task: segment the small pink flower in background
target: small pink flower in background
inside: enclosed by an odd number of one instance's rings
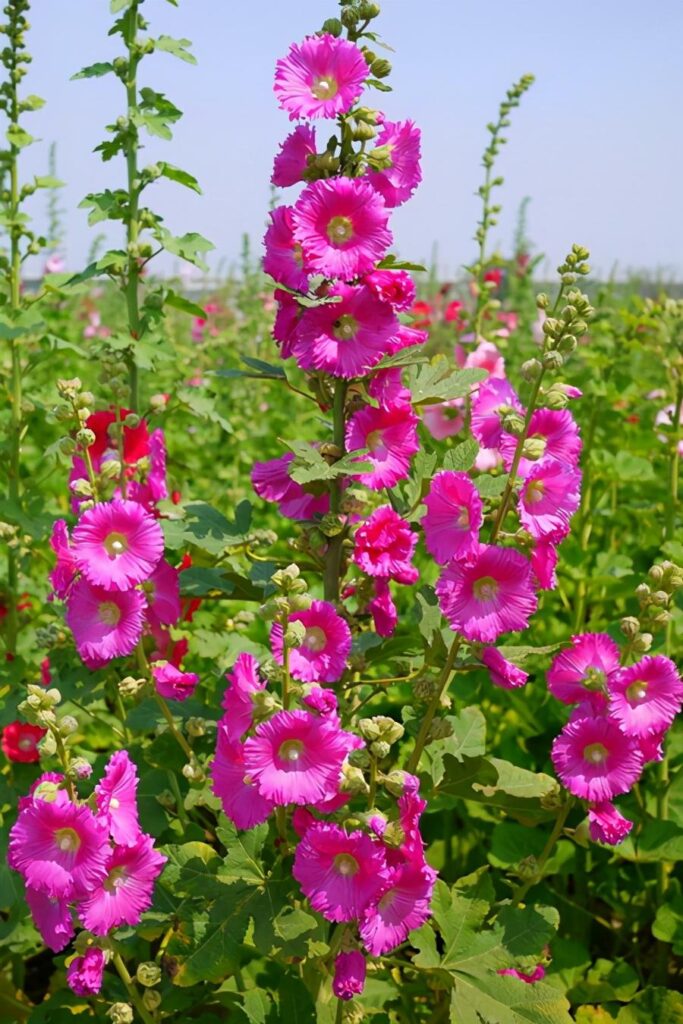
[[[496,648],[488,647],[481,654],[481,659],[484,665],[488,668],[491,680],[496,685],[505,689],[514,689],[524,686],[528,679],[528,674],[508,660]]]
[[[498,448],[502,435],[501,413],[504,408],[522,412],[522,406],[514,389],[507,379],[491,378],[479,384],[472,400],[471,429],[476,439],[486,448]]]
[[[57,520],[53,525],[50,544],[57,557],[55,566],[48,575],[55,596],[64,599],[77,572],[77,568],[70,543],[67,526],[65,520]]]
[[[488,472],[501,466],[502,464],[502,457],[497,449],[492,449],[480,448],[475,459],[474,468],[480,472]]]
[[[339,953],[335,959],[334,968],[334,976],[332,984],[332,992],[338,999],[349,1000],[355,995],[361,994],[364,988],[366,975],[366,967],[365,958],[361,952],[357,950]]]
[[[5,726],[1,731],[1,738],[0,745],[3,753],[8,760],[18,763],[37,763],[40,759],[38,744],[47,730],[38,726],[18,721],[14,721]]]
[[[430,901],[438,873],[424,863],[409,861],[399,866],[390,868],[389,877],[382,889],[380,899],[366,908],[359,930],[366,949],[374,956],[382,956],[405,941],[410,931],[425,923],[430,915]]]
[[[378,298],[387,303],[391,304],[396,311],[406,311],[412,308],[415,298],[415,284],[413,278],[406,270],[375,270],[364,277],[363,283],[369,287]]]
[[[411,312],[416,319],[413,321],[412,326],[417,329],[428,328],[432,322],[432,317],[434,313],[434,309],[430,303],[419,299],[412,307]]]
[[[338,824],[314,823],[307,829],[296,850],[292,873],[313,908],[332,922],[350,921],[361,917],[367,906],[378,898],[389,876],[383,846],[361,831],[346,833]]]
[[[530,564],[524,556],[512,549],[480,544],[477,552],[472,553],[467,562],[452,561],[444,569],[436,585],[436,591],[441,609],[453,630],[461,632],[468,640],[492,643],[503,633],[525,629],[537,606],[537,600],[532,583]]]
[[[627,792],[640,776],[643,766],[643,756],[635,741],[622,733],[617,724],[605,717],[585,717],[570,721],[554,741],[551,755],[555,769],[563,784],[575,796],[598,803],[609,801],[615,796]]]
[[[40,679],[41,685],[48,687],[52,684],[52,675],[49,657],[46,657],[40,661]]]
[[[411,531],[408,523],[389,505],[384,505],[374,511],[368,519],[357,529],[354,540],[353,560],[368,576],[390,578],[404,584],[412,584],[417,580],[419,572],[412,564],[412,559],[417,542],[417,534]]]
[[[148,603],[147,614],[148,621],[155,626],[172,625],[176,623],[180,617],[181,613],[179,578],[179,571],[162,558],[154,571],[142,585]]]
[[[287,56],[276,62],[274,89],[280,108],[288,112],[291,120],[299,118],[332,118],[349,110],[359,97],[370,70],[360,49],[349,41],[324,33],[317,36],[309,36],[300,44],[292,44]]]
[[[484,282],[490,282],[494,284],[495,288],[497,288],[501,285],[503,278],[503,270],[499,268],[491,268],[485,272],[483,278]]]
[[[294,207],[293,219],[295,240],[300,244],[303,252],[304,270],[309,273],[320,273],[327,277],[350,281],[373,270],[377,261],[383,258],[392,242],[393,236],[387,226],[389,213],[382,198],[366,180],[340,177],[314,182],[304,190]]]
[[[605,843],[611,845],[617,845],[623,841],[632,829],[634,823],[623,817],[612,803],[607,801],[589,806],[588,815],[590,836],[593,841]]]
[[[290,614],[289,622],[301,622],[306,630],[304,640],[300,647],[291,649],[289,653],[289,665],[292,676],[304,682],[337,682],[346,668],[346,660],[351,650],[352,638],[348,624],[336,611],[331,603],[314,599],[309,609]],[[281,623],[274,623],[270,637],[273,656],[279,665],[283,665],[283,632]]]
[[[75,957],[67,968],[67,982],[70,989],[77,995],[86,997],[99,994],[102,985],[105,962],[105,955],[102,949],[95,947],[89,947],[82,956]]]
[[[379,577],[375,579],[375,595],[368,604],[368,610],[372,616],[375,630],[378,635],[382,637],[392,636],[396,629],[398,622],[398,615],[396,607],[393,601],[387,579]]]
[[[136,795],[138,784],[137,767],[124,749],[113,754],[108,761],[103,777],[95,788],[98,819],[105,825],[116,843],[126,845],[135,843],[140,832]]]
[[[63,273],[66,268],[66,262],[63,256],[58,253],[51,253],[45,261],[44,274],[52,274]]]
[[[442,471],[434,477],[424,501],[427,511],[421,520],[427,549],[439,564],[444,564],[454,558],[466,558],[478,551],[479,531],[483,521],[483,503],[476,488],[466,473],[453,471]]]
[[[528,438],[543,442],[543,452],[540,458],[550,458],[570,466],[576,466],[582,445],[577,424],[568,410],[539,409],[533,413],[529,425]],[[506,469],[510,470],[519,439],[503,431],[500,443],[500,447]],[[522,457],[519,462],[518,476],[524,480],[538,460],[533,460]]]
[[[448,323],[454,323],[457,328],[461,327],[465,310],[464,309],[464,303],[458,300],[452,300],[445,308],[443,316],[444,321]]]
[[[644,656],[639,662],[626,668],[620,668],[610,675],[607,684],[609,695],[609,713],[617,722],[626,735],[638,738],[657,736],[669,728],[683,705],[683,684],[674,663],[664,655]]]
[[[277,187],[286,187],[294,185],[303,180],[308,164],[308,156],[316,155],[316,141],[315,130],[309,125],[298,125],[286,138],[282,143],[274,161],[271,183]]]
[[[79,915],[85,927],[95,935],[104,936],[112,929],[125,924],[132,926],[139,924],[142,913],[151,907],[154,884],[167,860],[154,846],[152,837],[141,832],[134,844],[114,847],[107,861],[105,876],[78,905]]]
[[[549,691],[559,700],[567,704],[576,704],[588,700],[597,708],[604,707],[606,690],[612,675],[619,669],[620,657],[619,647],[607,633],[587,633],[572,636],[571,640],[572,646],[555,656],[546,677]]]
[[[410,198],[422,179],[420,164],[420,155],[421,132],[411,120],[400,122],[384,121],[380,132],[375,141],[376,147],[385,147],[390,150],[391,166],[380,171],[370,171],[367,175],[367,179],[383,196],[387,207],[392,208],[401,205]]]
[[[556,570],[559,556],[556,544],[546,538],[537,542],[531,552],[531,563],[533,576],[540,590],[549,590],[556,588],[558,584]]]
[[[83,513],[72,534],[72,549],[74,561],[87,580],[94,585],[124,591],[147,579],[156,567],[163,553],[164,545],[163,533],[157,521],[136,502],[115,500],[107,503],[100,503]]]
[[[222,706],[226,713],[222,719],[230,741],[238,741],[251,726],[253,721],[253,706],[252,695],[265,688],[266,681],[259,676],[259,662],[250,654],[243,652],[237,658],[231,670],[226,675],[229,684],[225,691],[222,702]]]
[[[81,578],[72,587],[67,600],[66,622],[73,634],[78,652],[87,666],[94,669],[100,668],[113,658],[130,654],[142,635],[146,603],[143,595],[139,590],[119,591],[107,591],[102,587],[94,586]]]
[[[271,222],[264,237],[265,255],[263,259],[263,270],[278,283],[290,288],[304,292],[308,291],[308,275],[304,271],[300,244],[295,241],[293,233],[293,209],[288,206],[279,206],[270,212]]]
[[[456,345],[455,354],[457,364],[462,368],[478,368],[486,370],[491,378],[505,379],[505,359],[493,343],[481,340],[475,349],[468,353],[460,344]]]
[[[510,976],[529,984],[533,984],[543,980],[546,974],[545,967],[539,963],[531,973],[525,973],[514,968],[508,968],[500,969],[496,972],[502,976]]]
[[[359,461],[372,463],[372,471],[357,474],[359,481],[373,491],[392,486],[409,475],[411,458],[419,449],[417,430],[418,418],[411,407],[401,406],[392,410],[376,409],[369,407],[360,410],[351,417],[346,430],[346,446],[348,451],[369,448],[368,454],[359,457]]]
[[[501,311],[497,312],[497,320],[501,323],[502,327],[495,332],[496,336],[506,338],[510,336],[518,328],[519,322],[519,315],[513,311]]]
[[[557,541],[565,537],[569,532],[571,516],[577,511],[580,501],[581,472],[547,457],[533,466],[528,473],[520,492],[518,510],[521,524],[534,539],[548,538]]]
[[[67,900],[52,896],[26,885],[25,897],[32,918],[46,946],[54,952],[59,952],[67,946],[75,933],[72,913]]]
[[[157,692],[166,699],[184,701],[192,696],[199,682],[199,677],[196,673],[182,671],[170,662],[164,661],[159,661],[152,664],[152,674]]]
[[[244,750],[242,745],[231,740],[224,719],[218,723],[216,753],[211,767],[212,791],[221,801],[224,812],[237,828],[250,829],[266,820],[274,808],[274,804],[259,793],[247,771],[244,760]]]
[[[462,399],[456,398],[434,405],[424,406],[423,411],[423,421],[431,436],[438,440],[442,440],[447,437],[459,434],[464,425],[464,403]]]
[[[295,457],[291,452],[270,461],[254,463],[251,476],[253,488],[257,495],[264,500],[277,503],[281,514],[287,518],[298,520],[307,520],[327,514],[330,505],[329,494],[317,495],[309,494],[289,476],[288,467]]]

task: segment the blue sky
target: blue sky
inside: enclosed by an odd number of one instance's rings
[[[397,247],[405,258],[428,260],[435,244],[442,272],[451,275],[472,256],[481,156],[487,137],[485,129],[510,83],[527,71],[538,79],[513,117],[510,139],[501,156],[503,214],[491,240],[509,247],[520,200],[530,195],[529,234],[553,267],[575,240],[591,248],[594,265],[604,273],[635,268],[659,269],[683,278],[683,133],[681,129],[683,5],[680,0],[575,0],[570,5],[551,0],[385,0],[378,27],[393,49],[392,94],[371,93],[372,105],[383,105],[390,118],[413,118],[423,130],[423,182],[414,199],[393,216]],[[162,53],[145,60],[143,82],[165,92],[185,113],[170,143],[151,139],[143,162],[164,158],[198,176],[203,196],[167,184],[154,188],[155,205],[173,231],[199,230],[217,245],[214,261],[235,262],[243,231],[260,240],[267,208],[272,157],[290,124],[271,94],[274,61],[336,10],[330,0],[181,0],[178,10],[164,0],[147,0],[143,8],[153,33],[188,37],[199,63],[195,68]],[[69,265],[76,269],[84,261],[94,234],[78,204],[85,193],[124,182],[123,161],[102,165],[92,150],[103,137],[103,126],[124,111],[122,88],[117,79],[68,81],[82,65],[116,56],[118,41],[106,37],[111,18],[107,0],[44,0],[33,4],[29,45],[33,58],[25,88],[48,100],[42,111],[26,117],[27,127],[43,140],[24,155],[25,174],[46,173],[48,144],[58,142],[58,175],[69,184],[60,193],[66,221]],[[42,229],[45,205],[42,195],[32,205]]]

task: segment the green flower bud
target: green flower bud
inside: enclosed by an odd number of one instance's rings
[[[159,984],[162,975],[160,966],[154,962],[149,961],[138,964],[136,975],[136,980],[143,986],[149,988]]]
[[[93,494],[93,490],[90,481],[82,478],[78,478],[72,482],[71,487],[72,492],[78,496],[87,497],[91,497]]]
[[[84,391],[77,396],[75,402],[76,407],[79,408],[90,406],[95,403],[95,397],[92,392]]]
[[[60,718],[59,726],[62,736],[67,736],[71,735],[77,731],[79,727],[77,719],[71,715],[67,715]]]
[[[637,653],[645,653],[650,650],[653,641],[653,637],[651,633],[643,633],[634,639],[632,644],[633,650]]]
[[[318,525],[320,530],[326,537],[331,538],[338,536],[344,530],[345,524],[345,517],[334,513],[327,513]]]
[[[362,737],[368,741],[373,741],[379,738],[380,734],[380,727],[376,720],[372,718],[363,718],[358,723],[358,729]]]
[[[182,771],[183,776],[190,782],[195,783],[203,782],[205,778],[205,773],[199,763],[193,760],[183,766]]]
[[[383,842],[394,849],[398,848],[404,843],[406,838],[404,830],[399,821],[389,822],[382,837]]]
[[[546,441],[542,438],[531,437],[526,439],[523,444],[522,451],[523,457],[532,461],[536,461],[544,455],[546,447]]]
[[[76,435],[76,439],[79,444],[84,447],[89,447],[95,443],[96,437],[95,432],[88,428],[81,428]]]
[[[190,737],[200,737],[206,734],[208,722],[203,718],[194,716],[187,719],[186,724],[186,731]]]
[[[387,756],[390,752],[390,744],[382,740],[375,740],[370,746],[370,750],[373,756],[380,760]]]
[[[638,619],[632,616],[628,616],[621,619],[620,626],[621,632],[629,639],[633,639],[638,633],[640,629],[640,623]]]
[[[661,582],[664,577],[664,568],[660,565],[656,564],[651,567],[648,573],[649,577],[657,584]]]
[[[366,768],[369,767],[370,759],[368,752],[365,748],[352,751],[349,755],[348,761],[351,765],[362,768]]]
[[[343,26],[341,20],[334,18],[330,18],[323,23],[322,32],[329,34],[336,38],[340,37],[343,31]]]
[[[133,1009],[131,1005],[123,1002],[118,1002],[111,1005],[107,1013],[113,1024],[133,1024],[134,1018]]]
[[[121,475],[122,465],[117,459],[108,459],[101,463],[100,472],[100,476],[107,480],[116,479]]]
[[[371,63],[371,73],[375,78],[380,79],[387,77],[392,72],[392,66],[390,62],[383,58],[378,58]]]
[[[363,0],[358,7],[358,11],[361,19],[365,21],[368,20],[372,20],[380,14],[380,5],[369,0]]]
[[[665,606],[668,604],[669,596],[666,592],[662,590],[658,590],[651,594],[651,598],[650,599],[652,603],[658,606]]]
[[[75,400],[77,393],[81,390],[82,384],[81,380],[76,377],[69,379],[58,379],[56,387],[59,393],[62,397],[68,400]]]
[[[140,425],[141,419],[137,414],[131,412],[127,414],[123,421],[125,427],[131,429],[135,429]]]
[[[374,138],[377,134],[377,129],[370,125],[364,122],[359,122],[352,128],[351,136],[354,141],[367,142]]]
[[[551,371],[556,371],[562,368],[564,364],[564,359],[561,353],[556,350],[551,350],[544,353],[542,361],[545,368]]]
[[[309,594],[292,594],[289,598],[290,611],[295,612],[308,610],[311,607],[312,599]]]
[[[542,364],[538,359],[534,358],[525,361],[522,365],[520,369],[521,374],[524,380],[528,382],[532,382],[538,379],[542,371]]]
[[[289,622],[284,634],[284,644],[290,648],[297,648],[302,646],[306,638],[306,626],[300,621],[296,620]]]
[[[40,753],[41,757],[50,757],[55,755],[57,749],[56,740],[52,732],[48,731],[41,739],[38,744],[38,749]]]
[[[142,995],[142,1001],[146,1008],[153,1013],[161,1005],[162,999],[161,993],[155,989],[145,989]]]
[[[519,438],[524,431],[524,417],[519,414],[516,410],[511,410],[502,414],[501,423],[505,431]]]
[[[118,683],[118,688],[121,695],[125,697],[135,697],[144,689],[148,681],[144,678],[136,678],[131,676],[127,676]]]
[[[400,770],[393,770],[384,776],[382,781],[384,786],[390,794],[396,797],[402,796],[405,791],[406,784],[411,777],[408,773]]]
[[[344,792],[348,792],[354,795],[369,793],[369,787],[365,779],[363,771],[359,768],[349,764],[345,764],[342,769],[342,776],[340,784],[340,790]]]

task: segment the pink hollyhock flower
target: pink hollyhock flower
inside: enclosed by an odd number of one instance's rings
[[[594,701],[597,697],[599,707],[603,705],[608,680],[620,667],[620,651],[614,640],[607,633],[587,633],[572,636],[571,641],[572,646],[555,656],[546,677],[549,691],[559,700],[567,704],[575,704],[589,699],[595,707]]]
[[[25,897],[34,923],[46,946],[54,952],[58,953],[68,945],[75,933],[71,910],[68,901],[51,896],[42,891],[26,886]]]
[[[483,521],[483,505],[480,495],[467,473],[452,471],[441,471],[434,477],[424,501],[427,511],[421,520],[427,549],[439,564],[443,564],[454,558],[465,559],[476,553],[478,546],[479,531]]]
[[[67,969],[67,982],[70,988],[77,996],[93,996],[99,993],[102,985],[105,962],[105,955],[102,949],[95,947],[89,947],[83,955],[73,959]]]
[[[199,677],[196,673],[182,671],[170,662],[166,661],[159,661],[152,664],[152,674],[157,691],[163,698],[173,700],[182,701],[186,700],[192,696],[199,682]]]
[[[266,820],[274,808],[273,802],[262,796],[257,789],[245,766],[243,747],[230,739],[225,720],[218,722],[216,753],[211,767],[212,785],[212,792],[220,799],[224,812],[238,829],[250,829]]]
[[[432,437],[438,440],[442,440],[450,436],[456,436],[464,427],[464,401],[457,398],[434,405],[424,406],[423,411],[423,422]]]
[[[492,644],[502,633],[525,629],[537,606],[537,600],[532,583],[530,564],[524,556],[513,549],[481,544],[466,563],[452,561],[442,572],[435,588],[441,609],[453,630],[460,632],[468,639]]]
[[[163,533],[158,522],[136,502],[125,500],[116,500],[98,504],[84,512],[73,532],[72,540],[74,561],[87,580],[94,585],[121,591],[125,591],[147,579],[156,567],[163,553],[164,545]]]
[[[474,468],[480,472],[488,472],[502,465],[502,459],[497,449],[492,449],[480,448],[475,459]]]
[[[660,655],[647,655],[635,664],[625,668],[620,668],[609,677],[607,684],[609,695],[609,715],[618,722],[621,729],[626,735],[638,738],[657,735],[668,729],[683,705],[683,684],[674,663],[667,657]]]
[[[405,941],[410,931],[425,923],[430,915],[430,901],[438,873],[426,865],[409,862],[391,870],[390,878],[385,884],[378,902],[370,904],[365,910],[359,930],[366,949],[374,956],[384,955]]]
[[[478,368],[486,370],[491,378],[505,379],[505,359],[495,345],[491,342],[481,340],[475,349],[466,354],[465,350],[460,344],[456,345],[455,351],[456,361],[461,368]]]
[[[64,781],[64,774],[49,772],[43,772],[31,785],[27,796],[19,798],[18,809],[20,810],[38,800],[57,801],[68,802],[68,795],[64,789],[60,788]]]
[[[419,781],[417,777],[406,773],[404,780],[404,792],[398,800],[399,822],[404,834],[404,839],[398,852],[400,858],[393,863],[402,863],[405,859],[415,864],[424,865],[424,842],[420,830],[420,822],[422,814],[427,806],[427,801],[419,797]]]
[[[299,118],[333,118],[348,111],[359,97],[370,70],[360,49],[349,41],[325,33],[305,38],[301,44],[292,44],[287,56],[276,62],[274,89],[280,108],[288,112],[291,120]]]
[[[491,268],[485,272],[483,280],[486,282],[492,282],[497,289],[503,281],[503,270],[499,268]]]
[[[302,181],[308,165],[308,157],[316,154],[316,138],[314,129],[307,125],[298,125],[287,137],[282,143],[274,161],[271,183],[277,187],[287,187]]]
[[[103,778],[95,788],[95,793],[99,820],[105,824],[116,844],[129,845],[135,843],[140,831],[136,798],[138,783],[137,768],[125,750],[119,750],[111,756],[106,766]]]
[[[45,261],[44,274],[60,273],[64,272],[66,268],[66,262],[63,256],[57,253],[51,253]]]
[[[391,637],[396,629],[398,622],[398,615],[396,607],[393,601],[387,579],[382,578],[375,578],[375,595],[368,605],[368,610],[372,616],[375,630],[378,635],[384,637]]]
[[[444,321],[448,323],[455,323],[456,327],[461,327],[465,311],[463,302],[458,300],[453,300],[445,308],[443,316]]]
[[[664,756],[663,742],[666,731],[650,736],[646,736],[638,738],[638,743],[644,759],[644,763],[658,762],[662,761]]]
[[[347,425],[346,434],[346,446],[348,451],[368,449],[368,454],[359,457],[359,461],[371,463],[372,471],[358,473],[358,480],[373,491],[391,487],[409,475],[411,458],[420,449],[417,431],[418,417],[409,406],[401,406],[392,410],[377,409],[370,407],[363,408],[354,414]]]
[[[387,355],[393,355],[402,350],[426,343],[428,339],[428,335],[426,331],[416,329],[415,327],[400,323],[396,332],[388,342],[387,351]]]
[[[508,660],[495,648],[490,647],[484,650],[481,655],[482,662],[488,668],[491,680],[496,685],[505,689],[514,689],[524,686],[528,679],[528,674]]]
[[[52,682],[52,674],[50,664],[49,656],[41,660],[40,665],[40,683],[45,687],[49,687]]]
[[[150,467],[147,478],[147,483],[153,502],[158,502],[169,498],[166,479],[166,449],[164,431],[159,428],[152,432],[149,445],[150,453]]]
[[[643,756],[635,741],[622,733],[617,724],[604,717],[586,717],[570,721],[553,743],[551,755],[555,769],[564,786],[577,797],[598,803],[609,801],[615,796],[628,791],[640,776],[643,766]]]
[[[314,599],[309,609],[294,613],[289,617],[289,622],[301,622],[306,630],[304,640],[300,647],[291,649],[289,653],[289,666],[293,678],[306,682],[337,682],[342,676],[352,644],[351,632],[345,620],[339,616],[331,603]],[[281,624],[274,622],[270,637],[273,655],[278,664],[283,665],[283,633]]]
[[[317,495],[308,493],[289,476],[288,467],[295,457],[291,452],[280,457],[264,462],[254,462],[251,476],[253,488],[257,495],[264,500],[277,503],[281,514],[287,518],[298,520],[309,520],[329,512],[329,494]]]
[[[15,721],[2,728],[1,749],[8,760],[19,763],[33,763],[40,761],[40,754],[38,748],[38,744],[41,738],[46,734],[47,730],[35,725]]]
[[[283,359],[290,357],[295,334],[295,329],[303,309],[293,296],[281,289],[276,289],[274,295],[277,301],[277,309],[272,331],[273,336],[280,348],[280,354]]]
[[[296,807],[292,814],[292,826],[297,835],[301,838],[309,827],[317,820],[312,813],[305,808],[301,807]]]
[[[124,924],[132,926],[139,924],[143,912],[149,909],[152,903],[154,884],[168,858],[154,848],[152,837],[141,832],[133,845],[117,846],[111,851],[106,867],[106,875],[78,905],[78,912],[84,926],[95,935],[101,936]]]
[[[143,584],[142,589],[147,599],[148,605],[146,613],[148,621],[154,626],[159,627],[173,625],[178,622],[181,614],[180,587],[179,582],[180,572],[162,558],[153,572]]]
[[[383,196],[387,207],[391,208],[399,206],[410,198],[422,179],[420,164],[421,150],[421,132],[411,120],[400,122],[384,121],[382,128],[375,141],[375,146],[389,149],[391,161],[391,166],[380,171],[370,171],[367,175],[367,179]]]
[[[347,282],[374,270],[375,264],[385,256],[393,237],[387,226],[389,215],[383,199],[366,180],[341,177],[313,182],[305,189],[294,207],[293,220],[295,240],[302,246],[304,269],[309,273],[320,273],[329,278],[339,278]]]
[[[87,666],[93,669],[100,668],[113,658],[130,654],[142,635],[146,602],[142,593],[137,590],[119,591],[108,591],[102,587],[90,585],[85,579],[80,579],[73,585],[67,601],[65,621],[72,631],[79,654]]]
[[[271,211],[270,216],[271,222],[264,237],[265,255],[263,259],[263,270],[277,282],[289,288],[304,292],[308,291],[308,276],[304,271],[300,244],[295,241],[293,233],[293,209],[288,206],[280,206]]]
[[[534,464],[527,475],[520,492],[518,510],[521,524],[534,539],[546,538],[556,541],[568,535],[571,517],[577,511],[580,501],[581,474],[579,470],[547,458]]]
[[[415,328],[427,328],[431,325],[434,309],[430,303],[419,300],[412,305],[411,312],[415,318],[412,325]]]
[[[631,831],[633,823],[624,817],[612,803],[607,801],[594,804],[588,808],[588,815],[590,836],[593,841],[615,846],[621,843]]]
[[[389,340],[397,330],[398,322],[391,307],[380,300],[365,286],[354,286],[338,283],[328,291],[329,297],[339,297],[340,301],[305,310],[298,322],[291,352],[300,367],[310,370],[323,370],[335,376],[348,379],[364,375],[386,354]]]
[[[307,829],[296,850],[292,873],[313,908],[332,922],[349,921],[360,918],[366,908],[379,898],[389,876],[383,847],[361,831],[347,833],[336,824],[315,823]]]
[[[411,564],[417,542],[417,534],[410,530],[409,524],[388,505],[383,505],[375,510],[355,532],[353,560],[368,576],[390,578],[404,584],[415,583],[419,575],[418,570]]]
[[[61,599],[65,598],[76,573],[77,569],[70,544],[67,526],[65,520],[58,520],[54,523],[50,540],[50,544],[57,557],[55,566],[48,575],[55,595]]]
[[[502,976],[509,976],[514,977],[528,984],[533,984],[543,980],[546,974],[545,967],[539,963],[531,973],[525,973],[513,968],[498,969],[497,973]]]
[[[559,556],[556,545],[551,540],[543,539],[536,543],[531,553],[531,564],[533,577],[538,587],[543,590],[550,590],[557,587],[557,582],[556,568]]]
[[[273,717],[257,726],[254,736],[248,739],[244,746],[244,758],[246,771],[261,795],[276,805],[297,804],[302,805],[313,804],[337,795],[343,763],[351,750],[358,744],[358,738],[340,729],[337,721],[321,717],[304,710],[279,711]]]
[[[253,724],[253,694],[265,688],[266,681],[259,676],[259,663],[251,654],[241,653],[237,658],[231,670],[226,675],[229,684],[225,691],[222,702],[222,706],[226,713],[222,718],[229,740],[237,742]]]
[[[302,696],[302,703],[322,716],[337,719],[338,702],[337,697],[333,690],[314,685],[309,691]]]
[[[376,371],[367,385],[370,396],[376,399],[382,409],[390,410],[400,406],[411,406],[411,391],[403,385],[401,367],[395,367]]]
[[[413,305],[416,294],[415,284],[411,274],[404,270],[395,270],[385,269],[372,271],[364,277],[363,281],[380,300],[393,306],[396,311],[408,311]]]
[[[506,338],[516,331],[519,325],[519,315],[513,311],[504,311],[500,310],[497,314],[497,319],[502,325],[501,329],[495,332],[496,336]]]
[[[501,415],[503,410],[511,409],[522,413],[522,406],[514,389],[506,379],[492,377],[480,384],[472,399],[471,428],[476,439],[486,448],[498,448],[502,434]]]
[[[341,952],[336,956],[334,966],[334,976],[332,984],[332,990],[337,999],[350,1000],[355,995],[361,994],[364,988],[366,975],[366,967],[365,958],[359,950],[352,950],[347,952]]]
[[[106,410],[92,413],[86,421],[86,427],[95,433],[95,441],[89,448],[89,453],[96,471],[100,469],[102,459],[108,456],[119,458],[118,441],[111,436],[109,429],[115,422],[124,420],[132,411],[128,409],[122,408],[118,410]],[[123,462],[129,466],[134,465],[149,454],[149,437],[147,423],[143,418],[136,428],[123,427]]]
[[[542,442],[544,447],[542,458],[550,458],[571,466],[576,465],[581,449],[581,441],[577,424],[568,410],[539,409],[532,414],[527,438]],[[499,444],[506,470],[510,470],[519,439],[503,431]],[[537,461],[522,457],[519,462],[518,476],[525,479]]]

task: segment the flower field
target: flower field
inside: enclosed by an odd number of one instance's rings
[[[44,102],[30,92],[29,1],[6,0],[0,107],[7,121],[1,167],[0,335],[2,342],[0,660],[0,1020],[34,1024],[173,1022],[256,1024],[683,1024],[683,758],[681,644],[683,633],[683,523],[678,468],[683,446],[683,300],[591,277],[589,239],[569,239],[553,280],[541,282],[522,216],[512,251],[496,252],[492,238],[506,194],[496,163],[534,78],[527,74],[510,86],[487,128],[471,262],[453,282],[399,254],[393,215],[424,188],[420,133],[406,94],[400,121],[381,111],[394,63],[409,58],[385,48],[379,4],[344,0],[284,53],[273,52],[273,104],[282,114],[282,142],[262,174],[274,187],[261,241],[245,245],[240,271],[218,280],[205,261],[213,245],[196,232],[174,236],[154,208],[157,182],[199,191],[172,139],[180,108],[150,85],[156,58],[194,63],[190,44],[148,19],[144,0],[109,0],[118,57],[82,68],[83,89],[110,75],[117,82],[121,114],[106,126],[97,153],[118,172],[119,186],[84,196],[90,223],[112,226],[119,242],[80,268],[65,265],[56,176],[24,177],[31,113]],[[25,204],[41,188],[49,196],[50,230],[41,235]],[[199,269],[192,281],[162,273],[164,255]],[[144,163],[147,137],[165,140],[170,162]]]

